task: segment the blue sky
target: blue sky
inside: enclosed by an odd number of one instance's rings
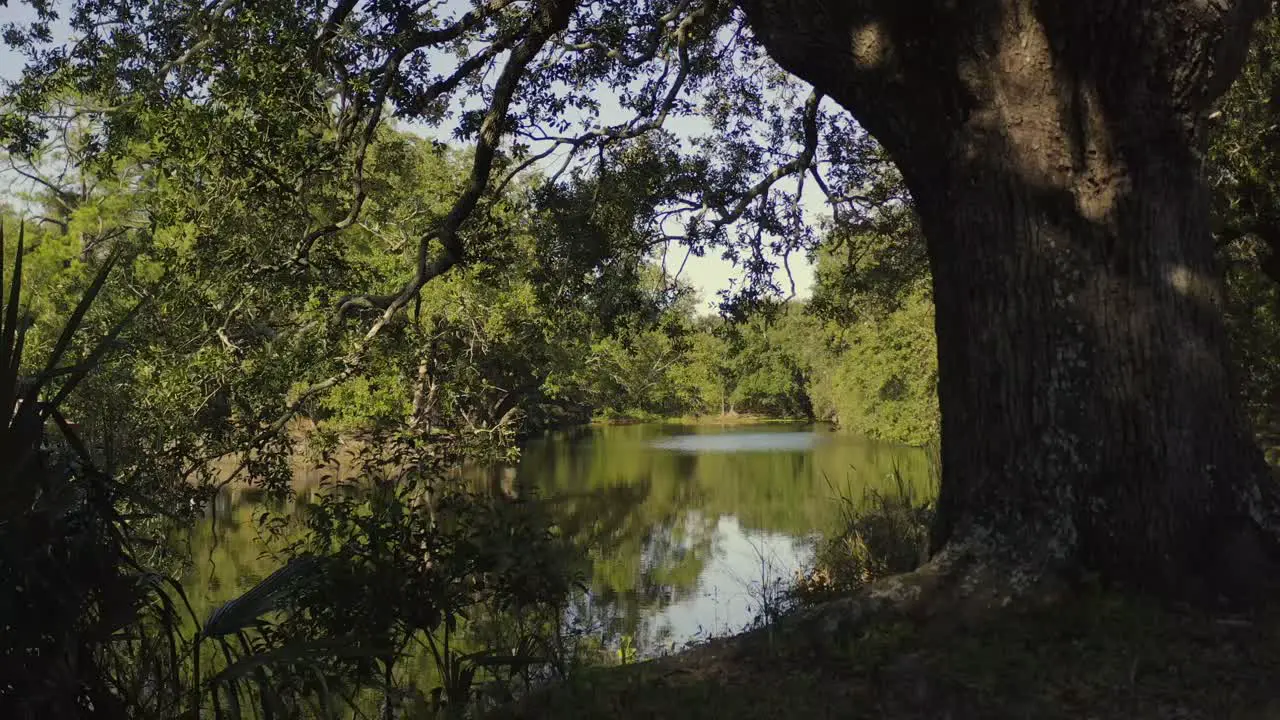
[[[704,311],[711,311],[718,291],[728,288],[732,279],[741,276],[730,262],[712,252],[703,258],[689,257],[680,278],[695,287],[700,295],[699,308]],[[789,263],[798,298],[808,297],[813,283],[813,268],[802,253],[792,254]],[[692,137],[706,132],[706,126],[692,118],[674,117],[664,126],[679,137]],[[0,79],[13,79],[21,70],[23,58],[0,43]],[[20,0],[9,0],[9,7],[0,7],[0,23],[30,21],[34,13]],[[628,119],[619,113],[611,98],[601,98],[604,106],[600,121],[610,124]],[[684,249],[672,246],[669,251],[668,262],[672,269],[679,266],[685,255]],[[805,202],[806,212],[821,212],[819,203]],[[786,275],[780,269],[776,276],[781,287],[788,288]],[[0,169],[0,188],[8,187],[12,179],[3,177],[5,172]],[[437,131],[410,127],[409,129],[435,135]],[[445,123],[443,134],[447,134],[452,125]]]

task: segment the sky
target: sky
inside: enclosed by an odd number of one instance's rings
[[[718,251],[713,251],[702,257],[689,257],[679,278],[694,287],[699,295],[698,310],[703,313],[714,312],[718,292],[729,288],[733,280],[741,276],[732,263],[719,256]],[[797,298],[809,297],[813,284],[813,266],[802,253],[795,253],[788,260]],[[0,80],[13,80],[21,73],[23,57],[0,42]],[[27,22],[33,18],[33,11],[19,0],[9,0],[9,7],[0,7],[0,26],[10,22]],[[663,126],[679,137],[691,137],[705,132],[707,128],[695,119],[675,117]],[[617,111],[615,103],[605,100],[600,120],[608,125],[629,119]],[[449,124],[444,124],[442,131],[419,127],[409,127],[405,129],[435,136],[442,141],[448,141]],[[672,246],[669,250],[667,265],[673,269],[679,266],[685,255],[685,249]],[[780,269],[774,277],[785,292],[791,286],[785,273]],[[0,196],[13,179],[5,176],[5,171],[0,169]],[[821,212],[820,203],[805,202],[806,212]]]

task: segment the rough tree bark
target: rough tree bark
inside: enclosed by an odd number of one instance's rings
[[[740,0],[756,35],[776,62],[844,105],[892,154],[913,193],[928,240],[935,287],[942,422],[942,481],[934,558],[982,557],[1009,577],[1057,576],[1082,569],[1161,593],[1184,596],[1205,588],[1246,593],[1277,534],[1274,485],[1232,388],[1201,162],[1204,116],[1238,72],[1252,26],[1265,8],[1261,0],[925,0]]]

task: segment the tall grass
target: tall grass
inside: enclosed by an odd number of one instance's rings
[[[935,470],[928,486],[922,489],[910,483],[895,466],[890,474],[888,490],[866,487],[859,498],[838,494],[841,511],[835,530],[818,542],[811,567],[800,575],[792,589],[796,601],[802,604],[813,604],[850,593],[881,578],[914,570],[928,559],[930,530],[933,524],[938,477]]]

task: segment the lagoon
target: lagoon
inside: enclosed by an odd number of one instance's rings
[[[642,656],[678,649],[691,640],[738,631],[750,625],[811,557],[814,539],[838,524],[844,502],[860,500],[868,490],[892,488],[894,472],[923,493],[929,484],[930,462],[927,452],[836,431],[829,426],[797,423],[729,426],[652,424],[583,427],[529,439],[516,466],[491,468],[474,478],[494,491],[544,504],[561,529],[585,555],[584,592],[572,605],[576,614],[611,639],[625,637]],[[238,491],[224,495],[190,539],[195,563],[185,582],[194,604],[208,610],[258,581],[277,566],[261,538],[255,521],[265,502],[260,493]],[[318,489],[319,478],[307,475],[295,483],[303,500]]]

